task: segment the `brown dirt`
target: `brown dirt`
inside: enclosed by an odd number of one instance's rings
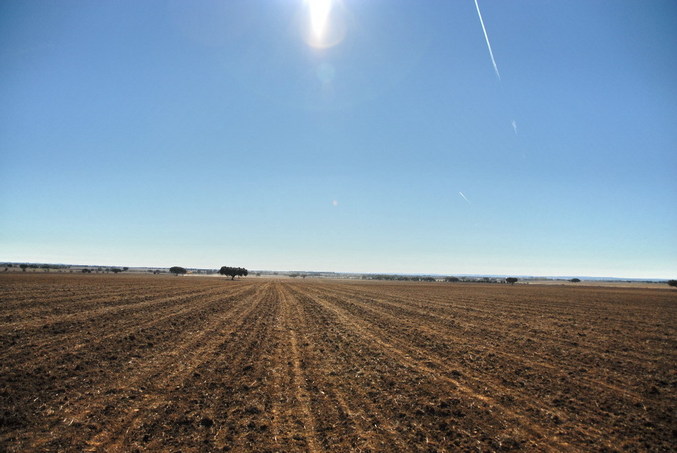
[[[239,280],[156,276],[150,275],[0,274],[0,451],[271,451],[298,452],[347,451],[673,451],[677,442],[677,369],[677,291],[666,289],[558,286],[267,280]]]

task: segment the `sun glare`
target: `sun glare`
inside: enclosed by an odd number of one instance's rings
[[[307,0],[309,10],[311,30],[315,38],[321,41],[326,31],[327,24],[332,7],[332,0]]]
[[[307,43],[311,46],[317,48],[327,48],[335,45],[342,41],[345,33],[345,21],[340,7],[336,8],[338,5],[336,0],[306,0],[309,21],[306,38]]]

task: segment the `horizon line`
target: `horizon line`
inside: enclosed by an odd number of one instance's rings
[[[288,269],[284,270],[276,269],[251,269],[250,272],[266,272],[332,274],[349,275],[369,275],[410,276],[431,277],[435,276],[440,277],[487,277],[498,278],[515,277],[529,279],[566,279],[577,278],[585,280],[596,280],[600,281],[609,280],[664,281],[670,280],[670,277],[620,277],[608,275],[599,276],[589,275],[577,275],[573,274],[561,275],[551,275],[521,274],[515,273],[511,274],[495,273],[466,273],[410,272],[350,271],[308,270]],[[2,261],[0,266],[25,264],[32,265],[44,265],[78,267],[106,267],[110,268],[119,267],[126,267],[130,269],[168,269],[173,266],[125,266],[104,264],[89,264],[57,263],[40,262],[18,261]],[[193,267],[187,266],[186,269],[191,270],[211,270],[218,271],[217,267]]]

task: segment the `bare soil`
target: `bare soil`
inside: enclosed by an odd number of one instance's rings
[[[560,286],[243,279],[187,278],[162,276],[44,274],[0,274],[0,451],[148,451],[367,452],[414,451],[674,451],[677,444],[677,291],[666,289]]]

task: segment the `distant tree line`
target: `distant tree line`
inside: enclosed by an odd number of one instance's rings
[[[366,275],[362,276],[362,279],[367,280],[375,280],[398,281],[413,281],[430,282],[434,282],[438,280],[434,277],[428,276],[413,276],[401,275],[379,274],[372,275]]]
[[[445,276],[444,281],[453,283],[457,282],[470,283],[501,283],[505,280],[496,278],[488,277],[459,277],[451,276],[446,278]]]
[[[85,267],[80,270],[80,266],[57,264],[40,264],[20,263],[22,264],[15,265],[24,272],[28,269],[37,270],[41,269],[47,272],[54,270],[74,272],[79,271],[83,273],[102,272],[106,272],[119,273],[128,271],[130,267],[110,267],[106,268],[102,267]],[[6,268],[16,267],[11,263],[6,263]]]
[[[121,267],[123,268],[116,267],[112,267],[106,268],[98,267],[93,271],[98,273],[100,272],[104,272],[108,273],[111,272],[115,274],[128,271],[130,269],[127,267]],[[84,268],[80,271],[83,273],[92,273],[92,269],[88,268]]]
[[[248,276],[248,270],[242,267],[238,267],[222,266],[218,272],[219,274],[229,276],[230,276],[233,281],[237,276]],[[183,267],[179,266],[174,266],[169,269],[169,272],[177,276],[187,274],[187,269]],[[193,270],[192,272],[208,274],[214,273],[209,270],[202,270],[204,272],[199,272],[200,270]]]
[[[484,277],[457,277],[453,276],[443,277],[421,276],[415,276],[391,274],[374,274],[370,275],[364,275],[360,278],[364,280],[375,280],[398,281],[408,281],[431,282],[441,281],[451,283],[461,282],[468,283],[506,283],[513,284],[517,282],[519,278],[509,277],[504,279],[500,278]]]
[[[51,269],[60,270],[66,269],[70,269],[71,266],[67,265],[45,264],[33,264],[23,263],[18,265],[24,273],[28,269],[43,269],[47,271]]]

